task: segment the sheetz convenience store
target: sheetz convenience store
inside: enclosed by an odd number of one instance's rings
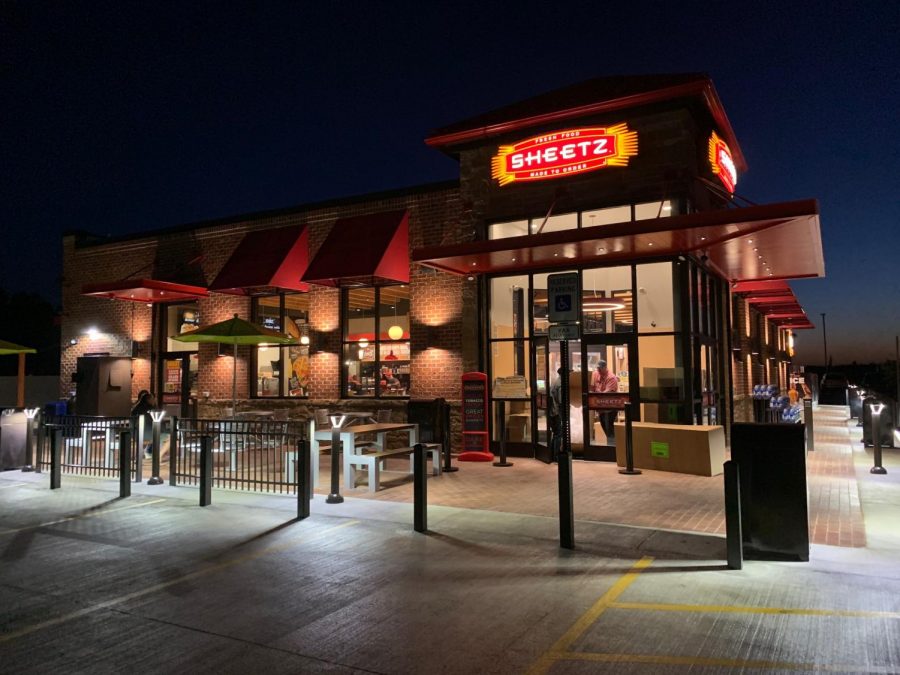
[[[64,237],[61,395],[68,396],[85,372],[106,359],[130,364],[130,400],[148,388],[174,416],[214,416],[230,412],[233,367],[237,370],[238,409],[277,410],[281,416],[304,418],[315,408],[390,409],[399,420],[408,400],[444,398],[452,405],[453,449],[462,450],[461,395],[465,373],[485,373],[489,425],[486,446],[497,453],[501,431],[507,454],[550,461],[547,409],[561,359],[560,342],[549,338],[548,276],[569,272],[577,282],[577,339],[569,339],[571,436],[575,458],[615,462],[616,426],[627,401],[641,424],[723,426],[752,419],[752,386],[766,383],[788,390],[794,332],[813,327],[787,281],[825,275],[818,206],[813,198],[760,206],[738,196],[746,160],[710,78],[697,74],[599,78],[543,94],[434,131],[424,142],[459,161],[458,180],[178,226],[125,237],[98,237],[79,232]],[[298,345],[228,348],[177,342],[172,336],[236,315],[298,337]]]

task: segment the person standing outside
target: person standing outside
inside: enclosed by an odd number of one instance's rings
[[[596,370],[592,377],[592,382],[591,391],[599,393],[618,393],[618,379],[615,374],[608,370],[606,361],[600,360],[596,366]],[[617,411],[613,410],[601,410],[598,415],[600,423],[608,440],[614,439],[614,424]]]
[[[555,459],[562,448],[562,442],[561,407],[562,399],[561,395],[562,387],[562,381],[561,376],[564,369],[558,368],[556,378],[549,389],[548,406],[547,410],[548,424],[551,433],[550,440],[550,445],[551,457]]]

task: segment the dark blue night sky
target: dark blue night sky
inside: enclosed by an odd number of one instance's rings
[[[697,71],[711,74],[751,168],[741,179],[737,192],[758,203],[814,197],[820,200],[827,278],[792,283],[814,324],[826,311],[829,353],[837,363],[892,358],[895,334],[900,333],[900,272],[894,264],[898,254],[900,62],[900,3],[547,2],[538,10],[528,3],[246,2],[7,2],[0,4],[3,103],[0,107],[0,205],[4,236],[0,264],[0,285],[11,291],[36,291],[57,301],[62,231],[72,229],[118,234],[457,177],[457,164],[422,143],[429,130],[532,95],[595,76]],[[798,362],[822,362],[820,328],[798,333]]]

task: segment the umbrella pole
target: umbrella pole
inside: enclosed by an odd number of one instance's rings
[[[236,419],[236,378],[237,356],[237,344],[236,341],[233,345],[233,376],[232,399],[232,417]]]
[[[22,408],[25,406],[25,353],[18,353],[18,367],[17,390],[17,407]]]

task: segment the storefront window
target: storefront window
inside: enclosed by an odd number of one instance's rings
[[[491,291],[490,305],[491,309],[491,338],[496,339],[528,337],[527,308],[527,298],[529,285],[528,276],[516,276],[514,277],[500,277],[492,279],[490,287]]]
[[[646,333],[673,332],[680,329],[677,313],[675,309],[673,285],[673,267],[671,262],[664,262],[640,265],[636,268],[638,292],[637,292],[639,332]]]
[[[631,276],[631,266],[622,266],[584,270],[582,280],[582,299],[583,333],[618,333],[633,332],[633,300]]]
[[[410,381],[410,348],[409,335],[410,299],[409,288],[406,284],[376,288],[345,289],[343,300],[343,397],[391,397],[408,396]]]
[[[528,361],[530,344],[529,340],[503,340],[491,342],[491,376],[495,384],[499,378],[519,376],[525,379],[527,396],[531,393]],[[503,423],[507,441],[531,442],[530,401],[505,401],[503,405]],[[500,420],[494,419],[494,440],[499,440]],[[500,415],[499,404],[495,403],[494,415]]]
[[[578,213],[569,213],[567,214],[554,215],[547,218],[538,218],[532,220],[531,230],[533,234],[541,234],[549,232],[574,229],[578,228]]]
[[[168,352],[193,352],[199,350],[199,343],[186,343],[173,340],[172,337],[182,334],[200,327],[200,315],[197,303],[185,303],[179,304],[166,305],[164,309],[166,318],[166,348]]]
[[[529,224],[528,220],[515,221],[502,223],[496,223],[489,226],[488,233],[488,238],[492,240],[521,236],[529,234]]]
[[[590,227],[631,221],[631,207],[629,205],[586,211],[582,213],[582,227]]]
[[[640,367],[640,396],[645,405],[642,408],[642,420],[648,422],[675,423],[679,418],[680,406],[685,396],[685,377],[683,365],[681,361],[681,337],[672,335],[662,336],[642,336],[638,338],[638,348]]]
[[[261,345],[255,351],[255,397],[306,397],[309,393],[309,345],[301,344],[287,346]],[[255,298],[253,302],[253,320],[264,327],[283,332],[300,341],[309,337],[308,316],[309,299],[306,294],[282,294]]]
[[[675,215],[673,206],[671,202],[667,200],[665,201],[635,204],[635,220],[653,219]]]

